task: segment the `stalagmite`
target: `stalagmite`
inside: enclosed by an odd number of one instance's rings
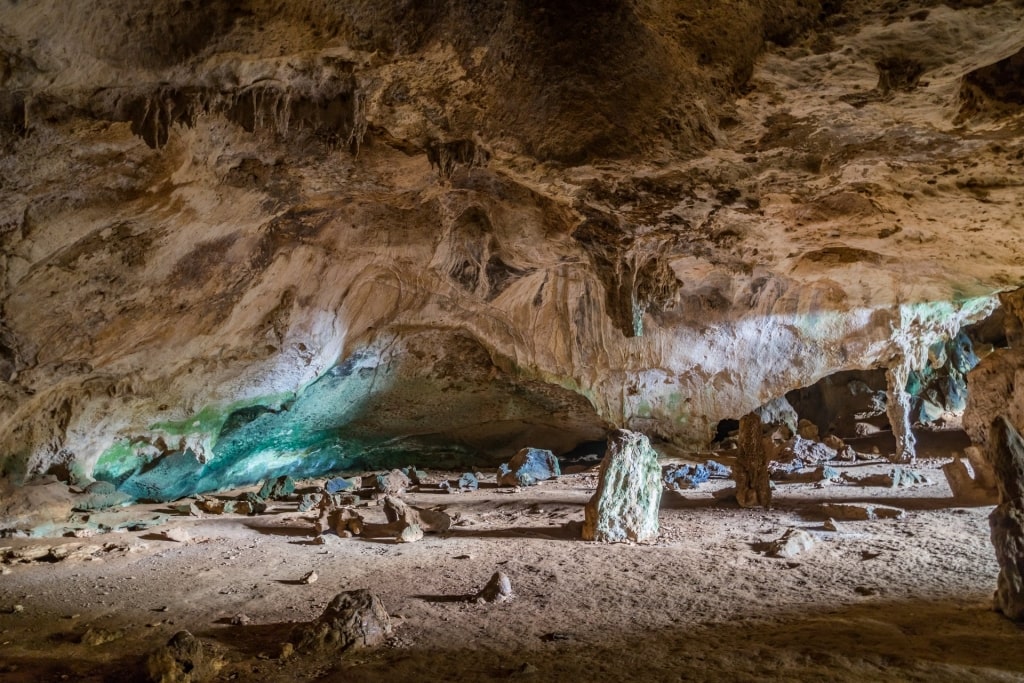
[[[625,430],[616,430],[609,435],[607,452],[600,466],[598,488],[586,506],[582,536],[584,540],[609,542],[654,540],[658,534],[658,512],[661,495],[661,473],[656,453],[651,447],[647,437],[642,434]]]
[[[994,599],[996,609],[1011,619],[1024,621],[1024,441],[1011,423],[1005,417],[999,416],[993,423],[989,436],[988,453],[994,467],[1000,502],[990,515],[989,520],[992,540],[1000,568]]]
[[[887,398],[886,411],[890,422],[893,435],[896,441],[894,460],[900,462],[913,462],[916,458],[916,452],[915,448],[916,440],[912,432],[911,423],[911,397],[906,391],[910,368],[905,358],[888,369],[886,373],[887,387]]]
[[[760,418],[756,412],[745,416],[740,420],[739,431],[739,455],[735,469],[736,491],[736,499],[742,507],[761,506],[767,508],[771,505],[771,493],[768,466],[769,457],[763,443],[763,426]]]

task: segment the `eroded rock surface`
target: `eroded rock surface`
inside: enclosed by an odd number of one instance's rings
[[[996,293],[1020,283],[1021,79],[1024,8],[1010,0],[983,3],[739,0],[733,3],[539,2],[424,3],[410,7],[368,2],[207,2],[187,8],[158,0],[106,0],[86,5],[4,0],[0,28],[0,471],[15,484],[46,474],[107,480],[134,499],[162,500],[284,476],[314,476],[339,468],[386,469],[418,462],[446,468],[499,463],[527,444],[564,452],[615,427],[645,431],[679,445],[705,445],[722,418],[734,418],[838,371],[889,367],[897,400],[911,374],[928,364],[928,349],[992,310]],[[907,408],[899,399],[888,406],[903,458],[912,457]]]
[[[607,542],[633,541],[640,542],[656,539],[659,530],[658,513],[661,496],[661,471],[656,454],[645,435],[625,430],[617,430],[609,435],[607,452],[601,463],[598,478],[598,488],[586,505],[582,536],[584,540]]]

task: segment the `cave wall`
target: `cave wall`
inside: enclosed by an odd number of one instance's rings
[[[968,8],[925,2],[881,10],[872,3],[696,2],[482,3],[472,11],[456,3],[149,3],[107,0],[88,8],[0,0],[0,149],[0,463],[15,481],[57,469],[113,480],[136,493],[189,473],[185,491],[248,482],[272,472],[423,462],[493,462],[526,444],[566,450],[619,426],[692,447],[711,440],[715,424],[838,371],[894,366],[924,369],[931,345],[994,309],[997,293],[1020,283],[1020,112],[1004,106],[979,119],[962,119],[963,89],[1024,47],[1021,7],[1010,1]]]

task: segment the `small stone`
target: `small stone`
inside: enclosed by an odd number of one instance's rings
[[[408,524],[401,529],[397,537],[397,541],[401,543],[408,543],[417,542],[423,539],[423,531],[419,525],[415,524]]]
[[[477,491],[479,487],[479,480],[475,474],[467,472],[460,476],[457,485],[461,492]]]
[[[241,613],[232,617],[230,621],[231,625],[240,626],[248,625],[251,620],[249,616],[243,613]]]
[[[277,659],[282,660],[286,660],[293,656],[295,651],[294,645],[291,642],[281,643],[281,649]]]
[[[840,528],[838,524],[835,520],[831,518],[827,518],[823,524],[823,528],[828,531],[833,532],[839,532]]]
[[[301,583],[308,585],[314,583],[318,580],[318,574],[314,571],[310,571],[301,579]]]
[[[180,528],[173,528],[163,531],[162,536],[167,540],[180,543],[187,543],[191,540],[191,536],[186,529]]]
[[[11,613],[17,614],[22,613],[26,610],[25,609],[23,605],[19,604],[15,604],[11,609]]]
[[[486,585],[475,597],[476,600],[490,603],[507,601],[514,596],[509,577],[503,572],[499,571],[494,573]]]
[[[772,557],[785,558],[790,558],[811,549],[815,545],[816,540],[810,533],[803,529],[795,528],[791,528],[786,530],[783,536],[769,544],[767,554]]]

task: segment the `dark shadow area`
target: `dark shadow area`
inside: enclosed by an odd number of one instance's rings
[[[461,594],[457,595],[414,595],[413,597],[427,602],[436,603],[447,603],[470,602],[474,600],[476,596],[475,594]]]
[[[497,529],[476,530],[462,527],[450,530],[445,536],[454,538],[458,537],[477,538],[535,538],[547,540],[568,541],[580,541],[580,523],[571,522],[565,525],[548,527],[512,527]]]

